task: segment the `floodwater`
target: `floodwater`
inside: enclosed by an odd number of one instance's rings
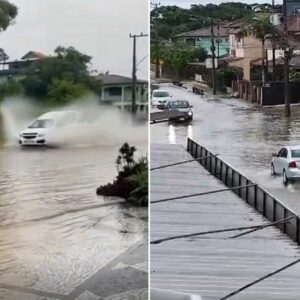
[[[97,271],[114,259],[134,244],[147,238],[147,208],[134,208],[126,206],[121,199],[105,199],[96,195],[96,189],[99,185],[111,182],[116,174],[115,161],[121,144],[119,140],[113,144],[113,137],[110,142],[99,145],[80,145],[63,148],[26,148],[22,149],[17,146],[0,147],[0,285],[29,287],[35,290],[67,295]],[[139,155],[145,155],[147,151],[147,130],[145,124],[137,126],[137,131],[144,130],[145,135],[143,140],[134,140],[135,131],[131,129],[132,138],[123,135],[124,142],[133,140],[133,144],[139,149]],[[8,299],[8,295],[0,290],[0,299]]]
[[[289,120],[284,117],[284,108],[261,108],[245,101],[236,99],[220,99],[211,95],[203,96],[195,95],[188,89],[179,88],[169,85],[161,87],[170,91],[174,99],[179,99],[188,100],[193,105],[194,119],[191,124],[174,124],[162,123],[151,125],[151,142],[165,142],[182,144],[186,147],[187,135],[199,143],[214,152],[219,154],[227,162],[255,182],[260,184],[268,191],[279,199],[289,207],[298,213],[300,212],[300,183],[291,184],[286,187],[283,185],[281,177],[272,177],[270,174],[270,164],[272,153],[277,152],[283,146],[300,144],[300,107],[296,106],[292,106],[292,116]]]

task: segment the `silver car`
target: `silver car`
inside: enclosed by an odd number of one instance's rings
[[[273,154],[273,157],[271,163],[271,171],[272,175],[282,174],[283,176],[283,182],[286,186],[292,180],[300,179],[300,145],[296,146],[288,146],[283,148],[279,150],[278,154]]]
[[[171,120],[169,121],[192,121],[193,119],[193,112],[192,110],[193,106],[191,106],[189,102],[185,100],[171,100],[173,101],[169,101],[166,106],[166,110],[171,111],[178,111],[182,113],[182,116],[169,119]]]

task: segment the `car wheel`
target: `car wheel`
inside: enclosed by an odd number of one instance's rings
[[[288,178],[285,170],[283,170],[283,183],[286,185],[288,185],[289,181],[289,178]]]
[[[275,169],[273,163],[271,165],[271,175],[274,176],[276,175]]]

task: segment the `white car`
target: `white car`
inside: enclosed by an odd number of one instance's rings
[[[153,90],[152,95],[151,102],[152,106],[157,108],[160,109],[164,109],[166,106],[168,102],[171,98],[172,97],[168,91],[164,90],[156,89],[158,90]]]
[[[21,132],[19,136],[19,144],[22,146],[40,146],[48,144],[50,136],[54,136],[56,131],[78,123],[80,121],[81,115],[79,112],[73,111],[55,111],[53,112],[49,112],[44,114],[38,118],[26,129]]]
[[[293,180],[300,179],[300,145],[297,146],[291,146],[283,147],[283,148],[279,150],[278,154],[274,152],[273,157],[271,163],[271,171],[272,175],[282,174],[283,178],[283,183],[287,185],[289,181]]]

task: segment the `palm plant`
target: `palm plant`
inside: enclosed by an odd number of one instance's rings
[[[252,18],[246,21],[246,24],[244,28],[241,33],[241,37],[248,36],[252,36],[260,40],[261,42],[261,47],[262,69],[261,68],[262,75],[262,84],[264,84],[265,83],[266,73],[264,60],[265,56],[265,45],[267,40],[271,41],[273,44],[277,44],[281,39],[282,35],[278,29],[270,22],[269,18],[265,17],[262,17],[258,18]]]
[[[146,169],[142,171],[128,177],[128,179],[129,183],[133,186],[133,190],[130,193],[128,200],[129,201],[137,205],[142,206],[148,206],[148,170]]]

